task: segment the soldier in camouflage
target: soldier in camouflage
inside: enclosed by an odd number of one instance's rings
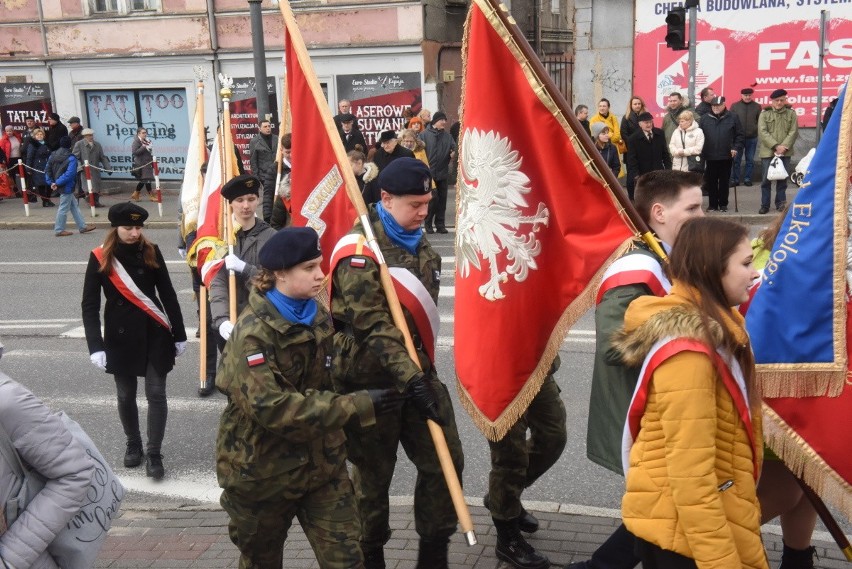
[[[429,336],[434,350],[435,331],[419,329],[409,305],[404,304],[403,309],[419,358],[420,367],[408,356],[401,331],[393,323],[386,298],[379,281],[379,269],[374,255],[361,247],[362,254],[352,254],[342,245],[363,231],[357,224],[352,233],[339,242],[332,259],[332,313],[336,328],[350,340],[344,351],[353,365],[342,371],[341,392],[350,393],[359,389],[392,387],[409,396],[399,412],[378,418],[376,428],[366,431],[355,425],[347,425],[347,443],[361,524],[361,543],[367,569],[385,568],[383,547],[390,537],[388,492],[393,475],[399,443],[416,467],[418,475],[414,494],[415,528],[420,537],[418,569],[446,569],[449,538],[456,530],[457,518],[425,419],[431,419],[442,425],[452,459],[460,477],[463,469],[463,456],[450,398],[445,385],[439,381],[424,336]],[[423,236],[420,226],[427,212],[431,188],[429,170],[420,160],[399,157],[380,173],[381,201],[370,208],[370,220],[383,256],[392,273],[400,269],[424,293],[421,297],[435,312],[440,281],[441,259]]]
[[[343,396],[331,391],[332,381],[334,332],[329,313],[314,300],[323,280],[317,232],[309,228],[287,228],[274,235],[259,252],[260,268],[246,308],[240,316],[224,351],[215,386],[228,397],[217,439],[217,477],[222,490],[221,504],[230,517],[229,536],[241,552],[240,569],[281,569],[283,560],[283,546],[294,515],[298,519],[323,569],[345,569],[365,567],[358,543],[359,532],[353,489],[346,470],[343,425],[354,421],[361,429],[376,425],[376,416],[398,409],[402,398],[397,390],[361,390]]]

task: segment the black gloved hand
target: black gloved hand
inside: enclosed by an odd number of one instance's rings
[[[387,389],[369,389],[367,392],[373,404],[374,412],[376,416],[396,411],[400,409],[405,400],[405,396],[395,388]]]
[[[430,381],[426,377],[424,373],[416,376],[408,382],[405,388],[405,394],[411,398],[423,418],[431,420],[442,426],[446,426],[439,414],[436,390]]]

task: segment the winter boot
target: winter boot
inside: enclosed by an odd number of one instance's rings
[[[128,441],[123,463],[125,467],[131,468],[139,466],[142,462],[144,455],[141,441]]]
[[[135,190],[131,195],[130,200],[133,201],[139,201],[140,196],[140,192],[137,190]]]
[[[419,549],[416,569],[448,569],[448,556],[449,538],[435,538],[431,539],[421,538],[419,544]]]
[[[778,569],[814,569],[813,557],[816,549],[812,546],[802,550],[794,549],[784,544],[783,547],[781,562]]]
[[[163,458],[161,454],[148,453],[146,464],[146,476],[160,481],[164,476]]]
[[[365,569],[386,569],[383,548],[381,545],[380,547],[372,549],[363,549],[364,561],[364,565]]]
[[[528,533],[535,533],[539,528],[539,520],[522,507],[521,508],[521,513],[518,519],[519,530]],[[486,494],[483,499],[484,506],[490,511],[490,498],[489,494]]]
[[[518,525],[518,518],[508,521],[493,519],[497,532],[496,556],[501,560],[519,569],[544,569],[550,567],[550,562],[547,557],[537,552],[524,538],[520,532]]]
[[[198,397],[207,397],[211,395],[215,389],[215,374],[208,374],[205,380],[205,383],[203,387],[199,387],[198,392]]]

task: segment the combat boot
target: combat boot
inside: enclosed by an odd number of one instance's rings
[[[539,528],[539,523],[538,519],[522,507],[520,516],[518,518],[519,529],[524,532],[529,533],[535,533]],[[490,512],[490,497],[487,493],[483,498],[483,504]]]
[[[802,550],[794,549],[784,544],[779,569],[814,569],[813,557],[816,549],[812,546]]]
[[[433,538],[431,539],[421,538],[419,544],[419,549],[416,569],[448,569],[448,556],[449,538]]]
[[[128,441],[127,444],[126,451],[123,462],[125,467],[131,468],[139,466],[142,462],[144,455],[141,440],[137,441]]]
[[[508,521],[493,519],[497,532],[496,556],[500,559],[519,569],[544,569],[550,567],[550,562],[547,557],[537,552],[524,538],[520,532],[518,525],[518,518]]]
[[[146,466],[146,476],[160,481],[164,476],[163,456],[160,454],[149,453],[147,457]]]
[[[386,566],[384,556],[383,547],[380,547],[372,549],[363,549],[364,563],[365,569],[386,569]]]

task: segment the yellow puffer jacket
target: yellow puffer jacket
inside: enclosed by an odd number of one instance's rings
[[[630,452],[622,514],[625,525],[637,537],[695,560],[699,569],[736,568],[768,569],[768,565],[760,533],[760,508],[756,493],[754,464],[762,461],[761,412],[753,412],[751,416],[754,440],[759,442],[754,450],[733,400],[711,360],[704,353],[682,352],[664,361],[655,369],[639,431]],[[642,297],[631,303],[626,313],[624,329],[612,338],[628,365],[640,366],[655,342],[668,337],[702,339],[701,315],[689,299],[697,297],[697,292],[675,281],[671,294],[663,298]],[[743,344],[748,342],[742,317],[732,309],[722,323],[711,322],[714,336],[720,342],[722,326],[730,329]]]
[[[618,118],[611,111],[605,118],[599,113],[594,114],[589,120],[590,126],[597,122],[602,122],[609,128],[611,135],[610,141],[617,147],[619,153],[622,154],[626,151],[626,145],[621,136]]]

